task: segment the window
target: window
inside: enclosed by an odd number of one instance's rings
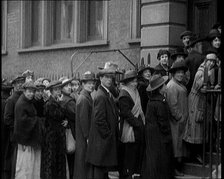
[[[6,52],[6,40],[7,34],[6,36],[7,32],[7,1],[1,1],[1,9],[2,7],[1,14],[1,19],[2,17],[1,24],[1,38],[2,36],[1,40],[2,54],[5,54]]]
[[[80,1],[79,4],[79,13],[80,15],[78,21],[80,22],[80,26],[78,30],[79,36],[78,41],[80,42],[84,42],[98,40],[106,40],[107,38],[107,2],[105,1]]]
[[[107,1],[85,1],[63,0],[53,1],[22,1],[22,22],[21,26],[22,32],[21,47],[24,49],[35,47],[46,48],[53,48],[59,45],[72,46],[77,46],[91,42],[99,43],[99,41],[103,40],[107,40]]]
[[[139,0],[132,0],[131,7],[130,15],[131,19],[130,18],[131,23],[129,24],[131,24],[130,33],[131,39],[139,39],[141,35],[141,1]]]

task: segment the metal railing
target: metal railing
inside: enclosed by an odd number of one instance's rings
[[[205,169],[208,163],[209,167],[209,178],[211,179],[216,178],[221,178],[221,150],[220,146],[221,138],[221,102],[222,104],[221,97],[221,87],[217,88],[217,85],[215,88],[214,80],[215,82],[214,76],[210,77],[209,81],[208,74],[208,70],[205,66],[204,75],[204,82],[203,87],[201,90],[202,94],[203,93],[206,100],[205,101],[203,128],[203,178],[207,178],[206,173],[207,173]],[[221,84],[221,74],[219,71],[218,80],[218,84],[222,85]],[[207,162],[206,160],[206,152],[209,151],[209,157]],[[215,154],[215,158],[212,156]]]

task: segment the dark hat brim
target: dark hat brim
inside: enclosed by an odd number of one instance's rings
[[[128,81],[130,81],[136,78],[139,79],[139,77],[140,76],[136,75],[134,76],[120,80],[119,82],[126,83]]]
[[[117,72],[115,70],[107,69],[103,69],[101,70],[100,70],[98,74],[100,75],[98,76],[101,76],[107,74],[115,74]]]
[[[61,89],[61,82],[58,82],[54,84],[49,84],[46,88],[46,90],[49,90],[53,88],[57,88],[60,87]]]
[[[139,70],[138,71],[138,75],[139,75],[145,70],[149,69],[151,72],[152,73],[155,71],[154,68],[153,68],[149,66],[143,68]]]
[[[188,69],[186,66],[179,66],[181,67],[177,67],[169,69],[169,72],[172,73],[176,72],[178,70],[184,70],[185,73]]]
[[[172,59],[179,55],[186,57],[189,55],[185,53],[175,53],[171,55],[171,57]]]
[[[62,88],[68,84],[72,82],[71,81],[74,79],[69,79],[69,80],[65,82],[60,85]]]
[[[11,84],[14,84],[19,81],[24,81],[25,83],[25,77],[21,76],[19,77],[17,77],[11,81]]]
[[[162,76],[163,80],[163,82],[161,82],[161,83],[157,85],[152,88],[149,83],[148,87],[146,89],[146,91],[150,92],[157,89],[161,86],[167,82],[168,78],[168,76]]]

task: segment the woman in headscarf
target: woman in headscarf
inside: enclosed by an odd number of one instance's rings
[[[136,174],[140,175],[142,161],[143,157],[144,127],[145,119],[144,114],[142,110],[139,92],[138,93],[137,86],[138,85],[137,78],[137,72],[133,70],[128,70],[124,75],[124,79],[120,81],[124,84],[123,85],[118,100],[121,120],[120,131],[121,148],[120,149],[120,178],[127,178],[131,177]]]

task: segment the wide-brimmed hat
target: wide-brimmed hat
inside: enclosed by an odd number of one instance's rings
[[[20,75],[18,76],[16,76],[11,82],[11,84],[13,84],[17,82],[21,81],[25,82],[25,77]]]
[[[44,80],[47,80],[50,84],[51,80],[49,78],[43,77],[42,80],[42,84]]]
[[[188,69],[184,61],[177,61],[176,63],[175,61],[169,70],[170,73],[173,73],[178,70],[184,70],[185,73]]]
[[[151,72],[152,74],[154,72],[154,68],[152,67],[148,64],[147,65],[143,64],[139,66],[138,71],[138,75],[141,75],[143,71],[149,69]]]
[[[167,54],[169,59],[170,55],[170,52],[168,50],[164,49],[160,49],[157,55],[157,59],[160,60],[159,57],[165,54]]]
[[[47,87],[46,86],[46,90],[49,90],[53,88],[60,87],[61,87],[62,81],[56,80],[55,81],[51,81]]]
[[[34,83],[33,81],[28,81],[30,82],[25,82],[22,86],[23,89],[32,89],[36,90],[37,88]]]
[[[138,74],[136,70],[127,70],[124,75],[123,79],[119,81],[124,83],[135,78],[138,78]]]
[[[30,70],[27,70],[23,72],[22,75],[23,76],[25,77],[30,76],[34,76],[34,72]]]
[[[187,30],[183,32],[180,34],[180,39],[181,39],[185,36],[193,36],[194,35],[192,31]]]
[[[60,85],[62,88],[68,84],[72,82],[71,81],[74,79],[70,79],[67,77],[62,77],[58,80],[61,81],[61,85]]]
[[[89,71],[88,71],[86,72],[82,75],[82,76],[80,80],[83,81],[96,81],[95,74],[93,72]]]
[[[34,86],[35,85],[37,89],[44,89],[45,87],[45,86],[42,81],[43,81],[43,78],[39,78],[34,82]]]
[[[158,74],[156,74],[152,76],[148,86],[146,89],[146,91],[152,91],[158,88],[164,84],[168,80],[168,76],[162,76]]]
[[[212,29],[208,32],[210,33],[207,35],[207,40],[211,41],[212,40],[217,37],[220,38],[221,38],[221,33],[216,29]]]
[[[186,53],[185,52],[183,48],[179,47],[175,49],[175,50],[171,55],[172,60],[173,59],[177,57],[175,56],[181,55],[185,57],[187,57],[188,54]]]
[[[10,91],[13,87],[11,83],[7,80],[6,79],[2,79],[2,83],[1,87],[2,91]]]
[[[100,67],[97,68],[100,70],[98,74],[100,76],[101,76],[105,74],[113,74],[117,73],[122,74],[124,73],[120,70],[119,69],[117,64],[113,62],[106,62],[104,68]]]

